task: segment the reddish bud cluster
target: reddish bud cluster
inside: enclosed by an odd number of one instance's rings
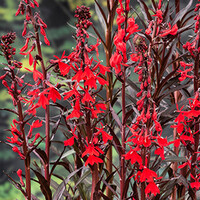
[[[10,45],[13,43],[14,43],[14,41],[16,38],[16,33],[14,32],[9,32],[11,33],[7,33],[7,34],[2,36],[1,39],[1,45],[0,43],[1,53],[2,51],[4,56],[7,60],[11,60],[12,56],[15,55],[16,51],[17,50]]]
[[[79,36],[83,43],[84,42],[84,38],[86,37],[88,38],[89,36],[87,32],[86,31],[92,24],[93,23],[88,20],[91,18],[91,15],[89,11],[89,8],[85,6],[81,6],[81,7],[78,6],[75,12],[75,17],[79,19],[78,20],[76,24],[77,29],[76,34],[76,35],[78,38]]]

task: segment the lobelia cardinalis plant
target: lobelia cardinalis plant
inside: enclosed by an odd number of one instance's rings
[[[76,32],[74,36],[76,45],[74,49],[68,56],[64,50],[61,57],[56,56],[46,65],[43,58],[41,35],[44,40],[45,45],[51,45],[46,35],[47,26],[41,18],[36,8],[40,6],[36,0],[21,0],[16,15],[25,15],[23,34],[26,43],[20,50],[21,55],[28,56],[29,66],[23,67],[33,75],[32,81],[28,82],[25,76],[20,71],[22,64],[14,59],[16,50],[12,46],[16,37],[16,33],[9,33],[1,37],[1,51],[7,62],[4,69],[5,74],[0,77],[12,98],[14,109],[4,109],[17,115],[12,124],[10,130],[11,134],[4,143],[8,144],[12,149],[24,161],[25,175],[21,169],[16,170],[20,181],[16,181],[9,175],[12,182],[22,193],[27,200],[38,199],[31,191],[31,181],[38,182],[45,199],[118,199],[122,200],[129,199],[143,200],[148,199],[198,199],[197,191],[200,187],[199,152],[199,78],[199,4],[194,8],[195,15],[191,14],[192,0],[188,4],[185,8],[180,9],[179,1],[175,0],[176,13],[173,13],[168,2],[151,0],[151,7],[144,0],[138,0],[142,15],[131,5],[136,1],[124,0],[107,0],[107,15],[99,1],[95,1],[96,10],[105,32],[105,40],[91,21],[91,16],[88,8],[84,6],[77,7],[75,14],[76,22],[75,26]],[[182,40],[183,32],[194,29],[194,35],[192,39],[184,44]],[[100,61],[98,49],[102,42],[105,52],[106,66]],[[93,28],[98,37],[96,44],[91,44],[89,29]],[[30,161],[34,153],[41,162],[41,165]],[[40,128],[45,124],[45,134],[35,132],[35,128]],[[50,158],[50,148],[58,157]],[[119,103],[121,108],[118,114],[114,111]],[[57,140],[58,133],[63,133],[64,138]],[[58,169],[61,165],[65,169],[65,175]],[[39,117],[38,110],[45,112],[43,117]],[[186,24],[194,17],[195,24]],[[45,150],[41,149],[40,143],[45,143]],[[54,177],[61,180],[60,184],[56,183]],[[50,113],[50,105],[54,111]],[[35,173],[31,176],[30,170]]]

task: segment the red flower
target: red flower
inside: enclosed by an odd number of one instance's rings
[[[75,134],[76,126],[75,126],[72,132],[72,134],[73,136],[67,140],[65,141],[64,142],[64,146],[72,146],[74,144],[74,140],[75,138],[78,139],[77,135]]]
[[[28,133],[28,138],[31,138],[32,136],[32,132],[34,128],[38,128],[42,126],[42,121],[36,120],[35,122],[34,120],[30,126],[30,129]]]
[[[15,145],[12,149],[14,153],[15,152],[19,154],[18,155],[22,158],[20,159],[23,159],[24,161],[25,157],[19,150]]]
[[[104,129],[104,127],[102,123],[101,124],[102,128],[100,128],[96,127],[97,131],[98,129],[99,131],[95,133],[96,136],[100,134],[101,132],[102,136],[102,137],[104,144],[106,144],[108,140],[112,140],[114,138],[102,129]]]
[[[197,189],[195,190],[199,190],[200,186],[200,182],[194,182],[190,183],[191,187]]]
[[[142,159],[140,155],[133,149],[131,147],[131,150],[126,154],[124,156],[126,160],[131,160],[131,163],[132,165],[136,163],[137,162],[140,166],[141,168],[142,164]]]
[[[51,99],[55,104],[56,100],[56,99],[61,100],[61,96],[59,92],[53,87],[49,87],[51,88],[48,88],[49,92],[48,96],[48,100],[50,100]]]
[[[63,62],[63,59],[67,58],[67,56],[65,56],[65,51],[63,51],[63,53],[60,59],[59,57],[58,57],[54,55],[55,58],[57,58],[57,60],[51,60],[52,63],[58,63],[61,74],[61,75],[66,76],[64,75],[68,74],[69,70],[70,70],[71,66]]]
[[[159,189],[155,183],[156,182],[150,182],[145,189],[145,194],[149,194],[150,193],[154,195],[155,196],[158,194],[160,194],[160,190]]]
[[[156,156],[157,155],[161,155],[160,156],[163,161],[165,159],[164,152],[164,148],[162,146],[161,148],[157,148],[155,151]]]
[[[112,56],[110,60],[110,64],[112,68],[113,67],[115,70],[116,74],[117,74],[121,72],[121,64],[123,57],[122,59],[122,55],[117,52],[115,52]]]
[[[38,103],[37,102],[38,105],[44,107],[42,108],[46,109],[46,106],[49,105],[49,101],[47,97],[45,95],[43,91],[41,94],[40,92]]]
[[[40,133],[37,133],[35,136],[34,140],[31,142],[30,146],[33,146],[35,142],[36,142],[39,137],[40,139]]]
[[[33,78],[35,82],[39,79],[43,80],[43,74],[39,71],[36,69],[36,65],[37,63],[35,59],[34,63],[33,70],[31,70],[27,68],[25,68],[27,71],[28,69],[28,71],[33,73]]]
[[[95,103],[95,101],[90,95],[87,89],[85,92],[84,98],[83,96],[82,101],[83,105],[85,102],[90,102]]]
[[[163,18],[162,16],[163,14],[162,10],[157,10],[156,13],[157,14],[151,15],[159,18],[157,20],[158,24],[162,22]]]
[[[24,187],[25,185],[22,178],[22,170],[20,169],[18,169],[17,174],[20,179],[21,186]]]
[[[160,33],[160,37],[164,37],[170,34],[171,35],[176,35],[178,30],[178,27],[176,23],[172,28],[170,23],[169,22],[168,26],[169,24],[169,28],[163,31],[161,35]]]
[[[87,159],[85,163],[85,166],[89,165],[87,164],[94,165],[96,163],[103,163],[103,160],[93,155],[90,155]]]
[[[145,181],[149,182],[153,182],[153,178],[157,178],[157,176],[156,172],[153,171],[147,168],[144,168],[142,172],[141,171],[140,180],[141,182],[145,182]]]
[[[64,141],[64,146],[72,146],[74,143],[74,136],[72,136],[72,137]]]
[[[71,113],[71,114],[66,117],[66,121],[67,120],[71,118],[78,118],[84,114],[81,112],[80,111],[80,102],[77,100],[74,107],[72,108],[74,109]]]

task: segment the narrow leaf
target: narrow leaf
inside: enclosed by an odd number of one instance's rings
[[[103,10],[97,1],[98,0],[95,0],[95,10],[99,20],[104,31],[106,30],[107,26],[107,21],[106,16]]]
[[[32,169],[35,174],[37,177],[39,181],[41,190],[44,195],[46,200],[52,200],[52,194],[47,182],[43,175],[38,172],[37,171]]]
[[[114,110],[111,106],[110,104],[110,110],[113,117],[120,129],[121,131],[122,126],[121,122],[118,116]]]
[[[175,17],[172,23],[172,26],[176,24],[178,21],[182,19],[185,14],[186,14],[188,10],[191,6],[193,2],[193,0],[190,0],[186,7],[185,7],[178,12]]]

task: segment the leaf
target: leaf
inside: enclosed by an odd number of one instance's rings
[[[116,172],[116,170],[114,171],[110,174],[109,175],[106,179],[105,181],[108,183],[113,177]],[[104,192],[106,188],[106,184],[103,184],[101,191]]]
[[[115,133],[114,133],[113,129],[109,126],[108,126],[110,134],[113,136],[113,140],[114,144],[115,147],[118,152],[118,154],[122,155],[123,153],[121,146],[120,140],[119,139]]]
[[[83,182],[85,178],[86,178],[91,174],[90,170],[87,170],[79,179],[76,183],[74,187],[75,188],[81,183]]]
[[[97,1],[98,0],[95,0],[95,10],[99,20],[104,31],[105,33],[107,26],[107,20],[105,14],[103,10]]]
[[[42,163],[47,164],[48,162],[48,160],[46,154],[43,150],[39,149],[35,149],[34,152],[37,156],[42,162]]]
[[[126,80],[126,81],[131,88],[137,92],[141,91],[140,90],[140,89],[134,82],[129,79]]]
[[[52,199],[55,200],[60,200],[61,199],[66,188],[66,185],[64,181],[59,185],[57,186],[59,187],[55,188],[56,190],[54,194]],[[68,194],[67,197],[68,199],[72,199]]]
[[[126,123],[128,119],[132,114],[134,111],[135,110],[131,109],[127,112],[126,113],[124,119],[125,124]]]
[[[67,176],[61,183],[56,190],[56,192],[58,189],[58,191],[56,194],[56,196],[55,195],[54,193],[53,200],[57,200],[56,197],[57,197],[61,197],[61,196],[65,190],[65,188],[67,184],[74,175],[78,172],[83,169],[84,166],[74,171]]]
[[[99,38],[103,44],[106,49],[107,49],[107,46],[103,39],[95,27],[92,25],[92,27]]]
[[[176,91],[178,91],[189,86],[191,84],[183,84],[185,85],[181,85],[171,88],[162,95],[157,98],[156,101],[156,102],[160,102],[163,98]]]
[[[18,114],[15,110],[6,108],[0,108],[0,110],[3,110],[14,113],[14,114],[18,115]]]
[[[43,175],[36,171],[37,170],[32,169],[35,174],[37,177],[39,181],[41,190],[44,195],[46,200],[52,200],[52,194],[47,182],[47,181],[44,177]]]
[[[148,7],[143,0],[137,0],[139,3],[141,8],[141,12],[142,12],[145,18],[145,19],[147,22],[152,20],[152,17],[150,13],[149,12],[149,8]]]
[[[62,114],[52,128],[51,142],[53,139],[53,138],[57,131],[59,127],[60,122],[62,117]]]
[[[193,2],[193,0],[190,0],[186,7],[185,7],[178,12],[175,16],[173,21],[172,22],[172,26],[176,24],[178,21],[182,19],[185,14],[186,14],[188,10],[191,6]]]
[[[177,34],[180,34],[187,30],[190,30],[192,28],[193,24],[189,24],[189,25],[183,27],[179,29],[178,28]]]
[[[116,191],[114,191],[114,190],[103,178],[102,181],[111,191],[116,197],[118,197],[118,193],[117,195]]]
[[[186,157],[170,156],[167,156],[164,161],[167,162],[186,162],[187,161]]]
[[[118,5],[118,0],[115,0],[113,7],[111,11],[111,17],[109,23],[113,23],[113,22],[115,15],[116,9]],[[111,26],[111,24],[108,25]]]
[[[142,20],[140,16],[135,9],[133,9],[139,19],[143,25],[145,29],[147,29],[147,25],[145,23],[143,19]]]
[[[173,54],[176,47],[176,41],[174,41],[168,50],[168,51],[166,55],[162,61],[161,63],[161,67],[160,71],[159,76],[162,77],[164,72],[165,72],[168,62],[171,61],[171,58]]]
[[[165,183],[164,187],[161,189],[161,193],[164,193],[161,197],[160,199],[163,200],[169,199],[167,197],[171,195],[172,189],[173,188],[174,188],[177,182],[177,180],[178,179],[174,178],[172,179],[171,179]]]
[[[51,180],[51,187],[53,187],[55,189],[59,187],[59,184],[55,181],[52,179]],[[70,194],[66,191],[68,190],[64,190],[63,195],[63,196],[68,197],[70,197]]]
[[[115,120],[121,131],[122,126],[121,122],[118,116],[114,110],[111,106],[110,104],[110,110],[114,120]]]
[[[68,156],[76,153],[74,150],[75,149],[72,149],[68,151],[62,155],[61,159],[62,159]]]

